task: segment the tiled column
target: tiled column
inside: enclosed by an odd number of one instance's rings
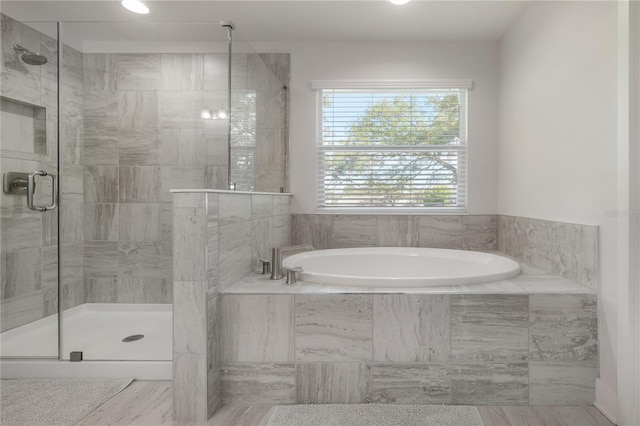
[[[216,410],[221,403],[220,368],[218,357],[220,344],[217,315],[218,297],[220,290],[245,277],[257,263],[257,257],[266,257],[271,247],[290,245],[290,200],[287,194],[256,194],[203,191],[174,193],[173,198],[174,320],[173,378],[174,400],[174,420],[187,422],[206,421]],[[292,315],[293,309],[282,311],[287,315]],[[232,345],[225,350],[233,350]]]
[[[217,265],[217,229],[211,230],[215,237],[210,239],[209,226],[217,228],[217,202],[214,215],[207,215],[208,193],[174,193],[174,248],[173,373],[173,414],[175,421],[196,422],[206,421],[218,408],[220,397],[219,370],[217,356],[216,315],[217,293],[215,289],[215,280],[209,279],[209,263]]]

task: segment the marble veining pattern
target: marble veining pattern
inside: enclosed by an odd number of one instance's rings
[[[414,216],[395,216],[387,215],[377,217],[377,232],[378,238],[377,245],[384,247],[414,247],[418,245],[418,217]]]
[[[174,287],[173,348],[174,354],[178,353],[195,354],[207,354],[207,304],[202,302],[206,300],[207,294],[207,283],[203,282],[175,282]]]
[[[597,369],[596,364],[564,362],[540,363],[530,363],[530,405],[591,405],[595,400],[595,391],[594,384],[597,377]]]
[[[519,217],[499,215],[498,220],[498,249],[517,258],[556,275],[561,275],[588,287],[597,289],[599,272],[598,265],[598,226],[581,225]]]
[[[451,355],[453,361],[511,362],[526,361],[528,356],[528,319],[529,315],[528,302],[528,297],[523,295],[453,295],[451,301]]]
[[[233,225],[224,226],[218,227],[219,237],[219,269],[220,279],[219,283],[222,289],[252,272],[251,271],[252,235],[252,228],[249,223],[238,223]]]
[[[451,394],[451,375],[447,364],[373,364],[372,369],[372,403],[425,404],[448,404],[452,403]]]
[[[450,309],[450,297],[441,295],[418,296],[414,295],[391,294],[389,295],[375,295],[373,299],[373,360],[378,361],[411,362],[448,361],[450,356],[450,327],[449,323]]]
[[[119,145],[118,154],[118,164],[121,166],[153,166],[159,164],[160,148],[160,137],[158,131],[151,129],[124,129],[119,131],[118,136]]]
[[[597,361],[597,304],[595,295],[532,295],[530,299],[530,333],[529,348],[531,360],[540,361]]]
[[[344,215],[335,214],[294,214],[292,218],[293,244],[311,244],[317,249],[371,246],[393,246],[485,250],[495,250],[497,246],[497,216],[493,215]]]
[[[232,224],[249,221],[252,217],[252,195],[242,195],[220,194],[219,197],[219,226],[231,225]],[[257,206],[260,202],[256,202]]]
[[[466,250],[493,250],[497,249],[497,216],[493,215],[469,215],[462,217],[462,248]]]
[[[340,404],[371,402],[372,390],[371,366],[367,364],[355,363],[345,363],[313,364],[296,364],[295,380],[296,384],[296,403],[305,404],[335,403]]]
[[[117,241],[119,234],[119,218],[117,208],[117,204],[88,204],[84,206],[84,240],[96,240]]]
[[[510,405],[527,404],[529,400],[528,373],[528,363],[478,363],[460,364],[456,363],[451,365],[452,383],[452,399],[454,404],[499,405]]]
[[[221,336],[223,343],[221,357],[223,362],[292,362],[294,358],[293,334],[294,316],[294,296],[288,295],[281,296],[271,295],[240,296],[226,295],[221,298]]]
[[[226,363],[221,365],[222,396],[223,404],[241,403],[246,404],[262,403],[279,404],[291,404],[296,402],[296,369],[294,364],[273,364],[263,363],[259,364],[253,363]]]
[[[462,248],[462,231],[462,216],[419,216],[419,236],[418,245],[422,247],[460,249]]]
[[[206,355],[198,354],[178,354],[174,353],[173,368],[173,419],[185,422],[205,422],[209,417],[207,395],[207,362]]]
[[[161,243],[147,242],[129,242],[126,241],[118,243],[119,257],[118,256],[119,269],[118,273],[119,277],[128,278],[163,278],[161,266]]]
[[[161,242],[161,204],[119,204],[119,241],[150,242]]]
[[[352,215],[354,216],[338,215],[334,218],[334,235],[333,248],[362,247],[377,246],[377,218],[374,216]]]
[[[173,258],[174,268],[174,279],[180,281],[204,281],[206,277],[206,220],[205,209],[201,208],[194,208],[192,209],[174,209],[174,226],[173,230],[174,238],[174,254]]]
[[[296,361],[370,361],[372,357],[372,340],[373,328],[372,295],[298,295],[295,299],[295,329]]]

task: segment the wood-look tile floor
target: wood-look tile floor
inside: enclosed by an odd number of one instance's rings
[[[82,426],[137,425],[151,426],[162,425],[181,425],[182,423],[172,421],[172,398],[171,381],[135,381],[128,387],[89,414],[77,424]],[[614,426],[596,408],[589,406],[480,406],[478,409],[486,426]],[[272,405],[254,405],[252,406],[224,406],[205,424],[211,426],[265,426],[271,414]]]

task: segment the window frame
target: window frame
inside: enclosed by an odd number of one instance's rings
[[[468,93],[474,83],[469,79],[445,80],[317,80],[311,82],[311,87],[316,93],[316,131],[315,154],[316,163],[315,182],[315,201],[317,213],[393,214],[465,214],[468,210],[468,189],[469,153],[468,145],[469,141],[468,132]],[[460,90],[460,143],[457,148],[458,156],[457,199],[463,201],[451,207],[437,206],[390,206],[382,207],[364,206],[360,207],[350,206],[345,207],[324,205],[325,174],[324,169],[324,154],[328,149],[323,144],[323,91],[333,89],[361,90],[416,89],[443,89]],[[339,151],[370,152],[375,150],[350,148]],[[398,147],[398,151],[403,152],[402,145],[392,145],[392,147]],[[450,144],[446,150],[451,151]]]

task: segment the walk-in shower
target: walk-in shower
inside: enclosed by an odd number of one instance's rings
[[[228,22],[21,22],[2,14],[2,37],[11,48],[2,59],[2,129],[1,150],[2,172],[30,173],[41,170],[60,179],[53,188],[49,179],[35,177],[34,205],[48,205],[53,191],[59,208],[42,211],[28,209],[26,192],[0,194],[2,221],[2,317],[1,350],[3,376],[66,374],[71,364],[87,375],[89,366],[99,363],[98,374],[107,374],[109,362],[118,362],[114,370],[121,376],[127,367],[134,377],[163,378],[171,377],[173,274],[173,211],[170,189],[193,188],[228,189],[230,173],[246,189],[256,188],[255,181],[272,182],[275,193],[284,186],[284,86],[271,70],[280,59],[277,55],[262,57],[240,38],[231,51]],[[251,172],[239,159],[260,156],[261,161],[251,162]],[[201,116],[204,109],[229,113],[207,117]]]

